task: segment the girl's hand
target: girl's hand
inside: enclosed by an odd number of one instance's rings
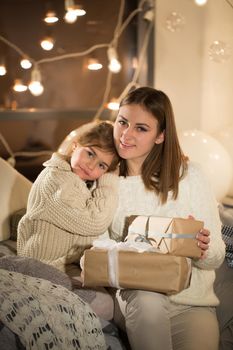
[[[200,259],[205,259],[207,254],[207,250],[209,249],[210,237],[210,231],[204,228],[200,230],[196,236],[198,246],[201,248],[201,255]],[[190,215],[189,214],[189,219],[194,219],[194,217]]]

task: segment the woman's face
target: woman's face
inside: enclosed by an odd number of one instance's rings
[[[158,134],[158,123],[154,116],[149,112],[144,109],[139,105],[135,104],[131,104],[120,107],[118,115],[114,125],[114,138],[116,147],[119,154],[122,158],[127,160],[127,164],[129,165],[133,163],[139,171],[145,159],[151,151],[154,145],[164,142],[164,132]]]

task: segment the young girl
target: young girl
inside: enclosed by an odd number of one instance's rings
[[[163,92],[147,87],[142,87],[131,92],[122,100],[114,128],[115,145],[122,160],[120,166],[119,202],[113,221],[109,229],[110,238],[117,240],[122,240],[126,219],[132,215],[151,215],[169,217],[181,217],[186,218],[191,216],[198,220],[203,220],[208,230],[204,229],[197,234],[197,244],[202,248],[202,258],[192,260],[192,274],[190,287],[175,295],[167,296],[159,293],[139,290],[119,290],[116,294],[116,301],[115,320],[119,326],[126,330],[132,350],[217,350],[219,335],[215,310],[218,300],[213,290],[213,284],[215,277],[215,270],[223,262],[225,250],[221,235],[221,226],[216,203],[208,182],[198,165],[188,161],[184,156],[179,145],[171,103],[167,96]]]
[[[67,156],[55,152],[50,159],[44,163],[45,168],[40,174],[32,186],[29,196],[26,215],[21,219],[18,229],[17,250],[18,255],[32,257],[63,270],[65,265],[79,260],[84,250],[91,246],[93,240],[105,231],[111,222],[117,205],[118,189],[118,177],[110,172],[115,169],[119,161],[113,141],[113,125],[109,122],[101,122],[88,124],[77,136],[77,140],[73,143],[71,151],[67,150]],[[96,180],[96,185],[92,191],[87,187]]]

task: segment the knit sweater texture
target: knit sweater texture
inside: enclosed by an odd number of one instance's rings
[[[60,154],[54,153],[50,159],[44,163],[45,168],[39,175],[33,185],[29,195],[26,213],[20,221],[18,229],[17,250],[18,255],[31,257],[52,265],[64,271],[66,263],[78,262],[84,250],[92,245],[93,240],[103,233],[110,224],[117,206],[119,178],[113,174],[107,173],[103,175],[97,180],[96,187],[92,191],[88,189],[85,182],[72,172],[70,165]]]
[[[119,200],[117,209],[112,223],[109,229],[109,234],[110,238],[120,241],[126,233],[124,228],[127,217],[134,215],[151,215],[165,217],[176,217],[187,218],[191,214],[195,219],[204,221],[204,227],[210,231],[210,242],[207,257],[203,260],[192,260],[192,273],[190,287],[177,294],[169,297],[172,301],[179,304],[199,306],[214,306],[218,304],[218,300],[213,289],[213,284],[215,277],[215,269],[219,267],[224,260],[225,252],[225,246],[221,236],[221,223],[216,201],[209,183],[200,166],[190,162],[186,176],[180,181],[178,198],[173,201],[171,192],[165,205],[160,205],[158,196],[153,192],[145,189],[143,182],[140,176],[129,176],[125,178],[121,177],[119,187]]]

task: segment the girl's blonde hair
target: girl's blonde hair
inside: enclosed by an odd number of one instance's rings
[[[164,131],[164,141],[160,144],[155,144],[142,165],[142,177],[145,187],[149,190],[155,191],[160,196],[161,203],[166,203],[168,196],[168,192],[172,191],[173,200],[177,198],[178,194],[179,181],[185,174],[187,167],[187,162],[180,147],[177,134],[173,110],[171,103],[168,97],[164,92],[148,87],[142,87],[129,92],[121,102],[120,106],[135,104],[140,106],[145,110],[154,116],[154,117],[158,122],[158,134]],[[120,163],[120,175],[124,176],[128,176],[127,160],[122,159]]]
[[[95,121],[97,122],[92,122],[80,127],[80,131],[78,128],[76,131],[76,136],[72,138],[72,143],[67,148],[64,154],[66,158],[70,158],[72,154],[73,150],[73,143],[76,143],[82,147],[94,147],[98,148],[102,151],[108,153],[112,153],[114,156],[108,171],[112,171],[115,170],[119,162],[119,157],[117,151],[115,147],[113,136],[113,123],[109,121]]]

